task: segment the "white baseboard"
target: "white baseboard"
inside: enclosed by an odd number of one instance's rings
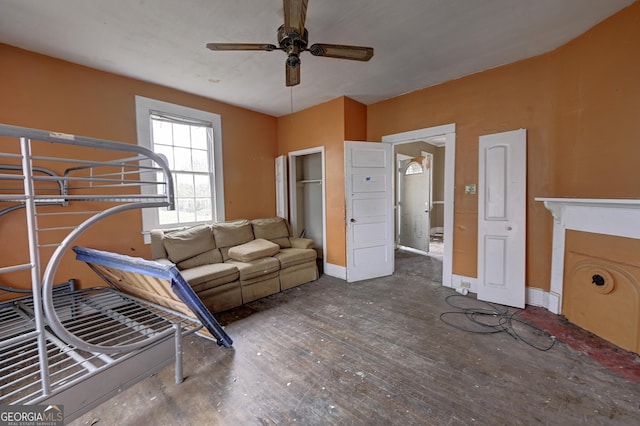
[[[452,277],[451,288],[457,289],[458,288],[466,288],[470,292],[477,293],[477,278],[464,276],[453,274]]]
[[[543,307],[544,308],[555,314],[561,314],[560,300],[559,295],[538,288],[530,287],[526,287],[526,304],[533,306]]]
[[[346,267],[338,265],[328,263],[324,263],[324,274],[337,278],[341,279],[346,280]]]
[[[561,314],[560,298],[557,294],[533,287],[526,286],[526,304],[533,306],[542,307],[555,314]],[[467,288],[469,292],[477,294],[477,278],[464,276],[453,274],[451,281],[451,288],[455,289],[462,288]],[[327,263],[324,266],[324,273],[330,276],[346,280],[346,267]]]
[[[543,307],[544,308],[555,314],[560,314],[561,312],[560,296],[552,292],[549,292],[538,288],[526,286],[526,304],[533,306]],[[462,288],[467,288],[469,292],[477,294],[477,278],[464,276],[453,274],[452,277],[451,288],[455,289]]]
[[[543,307],[547,308],[548,302],[548,293],[542,289],[531,287],[526,287],[526,304],[534,306]]]

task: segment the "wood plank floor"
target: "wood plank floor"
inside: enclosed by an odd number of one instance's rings
[[[453,310],[444,299],[455,292],[440,285],[441,262],[434,258],[398,254],[394,276],[350,284],[328,276],[216,316],[234,340],[234,349],[225,349],[197,336],[184,340],[184,383],[175,385],[172,366],[143,381],[70,424],[75,425],[291,425],[601,425],[638,425],[640,417],[640,385],[624,379],[581,353],[559,342],[547,352],[532,348],[506,333],[475,334],[456,329],[440,320],[440,313]]]

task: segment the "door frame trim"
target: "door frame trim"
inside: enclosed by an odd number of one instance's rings
[[[415,142],[440,137],[445,137],[445,158],[444,207],[444,250],[443,261],[442,282],[443,286],[449,287],[453,287],[453,239],[455,175],[456,127],[455,123],[448,124],[382,136],[382,143],[397,144]],[[393,191],[395,191],[395,179]]]

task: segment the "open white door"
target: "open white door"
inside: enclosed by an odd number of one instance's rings
[[[526,129],[512,131],[479,137],[479,197],[478,215],[479,219],[478,240],[478,299],[521,308],[525,306],[526,201]]]
[[[346,250],[347,264],[346,275],[348,283],[392,274],[394,270],[393,191],[393,162],[391,145],[373,142],[345,142],[345,191],[346,213]]]

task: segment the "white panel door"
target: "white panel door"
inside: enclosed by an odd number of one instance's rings
[[[479,199],[478,214],[479,218],[478,243],[478,299],[524,309],[525,301],[526,203],[526,129],[512,131],[479,137]]]
[[[286,157],[283,155],[277,157],[275,162],[276,182],[276,215],[283,218],[288,219],[288,205],[287,182],[287,174]]]
[[[419,250],[425,253],[429,251],[429,226],[430,196],[430,169],[426,167],[427,160],[422,162],[423,171],[415,174],[405,174],[406,168],[409,162],[405,160],[402,163],[402,170],[398,184],[400,186],[399,195],[399,202],[401,210],[401,215],[399,239],[399,244],[403,246]]]
[[[345,142],[345,191],[346,213],[346,233],[347,281],[351,282],[393,274],[394,268],[393,201],[393,190],[392,177],[393,169],[391,145],[372,142]]]

